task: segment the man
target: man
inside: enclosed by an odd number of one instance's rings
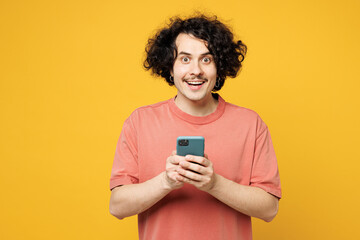
[[[246,52],[246,47],[241,41],[233,42],[233,35],[229,29],[215,18],[208,18],[203,15],[183,20],[178,18],[172,21],[169,26],[161,30],[148,42],[147,55],[144,66],[155,74],[164,77],[167,82],[177,88],[177,95],[172,99],[135,110],[125,122],[117,145],[110,183],[111,192],[110,213],[120,219],[138,214],[139,234],[140,239],[217,239],[252,239],[251,216],[270,222],[278,212],[278,202],[281,197],[281,191],[276,158],[267,126],[254,111],[227,103],[215,91],[220,90],[228,76],[235,77],[240,68]],[[177,136],[203,136],[205,140],[205,156],[177,156],[175,150]]]

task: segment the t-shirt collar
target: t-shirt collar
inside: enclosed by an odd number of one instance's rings
[[[170,109],[175,115],[183,120],[184,120],[193,124],[207,124],[212,122],[216,120],[221,117],[221,116],[224,112],[225,108],[225,101],[220,95],[213,93],[213,96],[218,99],[218,105],[216,109],[213,113],[210,114],[205,116],[194,116],[182,111],[175,103],[175,97],[169,100],[169,105]]]

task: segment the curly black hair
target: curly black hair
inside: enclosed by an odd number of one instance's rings
[[[233,38],[234,38],[233,34],[228,27],[219,21],[216,16],[210,17],[203,15],[200,15],[186,19],[182,19],[178,17],[170,19],[170,24],[156,33],[154,37],[150,38],[145,49],[146,53],[146,58],[143,64],[146,70],[152,69],[152,74],[164,77],[170,86],[174,85],[173,81],[170,80],[171,72],[175,60],[177,56],[177,48],[175,43],[177,36],[181,33],[191,34],[195,37],[206,41],[207,47],[214,58],[217,70],[217,74],[220,82],[214,87],[213,91],[217,91],[221,89],[227,76],[234,78],[240,70],[247,51],[246,45],[241,41],[234,41]]]

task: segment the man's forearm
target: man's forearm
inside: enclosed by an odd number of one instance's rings
[[[163,181],[165,172],[145,182],[137,184],[124,185],[113,189],[111,194],[110,203],[110,213],[116,217],[120,219],[130,216],[138,214],[148,209],[165,196],[172,190],[166,186]]]
[[[219,175],[216,175],[216,180],[214,186],[207,192],[219,200],[238,211],[247,215],[250,216],[259,218],[267,222],[271,221],[276,215],[278,210],[278,199],[274,196],[268,193],[262,189],[255,187],[241,185],[225,178]]]

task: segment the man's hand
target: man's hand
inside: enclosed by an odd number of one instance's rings
[[[175,170],[180,176],[177,177],[178,181],[191,184],[203,191],[209,191],[214,185],[216,180],[216,176],[214,172],[212,162],[208,158],[205,153],[205,157],[196,156],[188,155],[184,157],[180,157],[179,166],[182,168],[176,168]]]
[[[184,182],[179,181],[179,178],[182,178],[176,170],[180,168],[179,163],[181,159],[181,157],[176,155],[176,151],[173,151],[171,155],[171,156],[168,157],[166,161],[166,169],[165,174],[164,181],[163,181],[166,188],[171,189],[171,190],[180,188],[183,186]]]

